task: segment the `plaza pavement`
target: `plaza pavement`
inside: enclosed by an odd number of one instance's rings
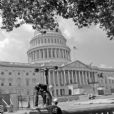
[[[79,100],[73,101],[61,102],[58,104],[59,108],[60,106],[62,110],[66,110],[79,109],[96,107],[103,106],[107,106],[108,103],[108,107],[110,105],[114,105],[114,94],[111,95],[105,96],[97,96],[96,99],[92,100],[89,100],[87,95],[81,95],[79,98]],[[15,112],[6,112],[3,114],[28,114],[30,110],[31,109],[22,109],[24,110],[20,110]]]

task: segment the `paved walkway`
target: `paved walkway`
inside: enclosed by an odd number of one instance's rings
[[[96,99],[92,100],[89,100],[87,95],[81,95],[79,100],[74,101],[60,102],[58,106],[62,108],[64,110],[74,109],[78,108],[77,109],[81,108],[85,108],[89,107],[87,108],[102,106],[107,106],[107,104],[110,105],[114,105],[114,94],[106,96],[97,96]],[[11,113],[10,111],[10,113],[6,112],[3,114],[28,114],[30,110],[25,109],[27,110],[20,110],[16,112]]]

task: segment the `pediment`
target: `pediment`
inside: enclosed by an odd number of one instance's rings
[[[86,69],[90,69],[90,67],[89,66],[85,64],[80,61],[76,60],[78,61],[75,61],[64,66],[64,67],[71,68],[79,68]]]

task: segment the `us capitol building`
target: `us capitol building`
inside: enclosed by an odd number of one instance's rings
[[[71,61],[70,53],[71,51],[69,47],[66,44],[67,41],[59,30],[49,31],[47,30],[46,34],[42,34],[37,31],[34,33],[34,37],[30,40],[30,47],[27,52],[28,58],[28,63],[5,62],[0,62],[0,92],[5,93],[15,93],[19,95],[27,96],[29,95],[33,95],[34,91],[34,86],[38,83],[46,83],[46,78],[44,72],[44,71],[35,72],[35,68],[53,68],[54,66],[58,66],[58,70],[50,69],[49,72],[48,78],[49,82],[49,85],[53,85],[53,89],[52,92],[53,96],[58,96],[56,97],[65,96],[69,96],[79,94],[87,93],[104,94],[110,94],[114,92],[114,69],[110,69],[106,68],[106,69],[96,67],[85,64],[78,60],[74,61]]]

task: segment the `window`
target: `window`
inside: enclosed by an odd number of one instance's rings
[[[9,83],[9,86],[12,86],[12,83]]]
[[[9,76],[10,75],[13,73],[9,72]]]
[[[18,72],[18,75],[20,75],[20,72]]]
[[[60,89],[60,94],[62,97],[62,89]]]
[[[65,95],[65,90],[64,89],[60,89],[60,94],[61,96]]]
[[[1,86],[4,86],[4,83],[2,81]]]
[[[58,96],[59,95],[58,90],[57,88],[56,90],[56,95]]]
[[[29,75],[28,71],[26,74],[27,75]]]
[[[1,72],[1,75],[4,75],[4,72]]]
[[[35,75],[35,73],[32,74]]]

